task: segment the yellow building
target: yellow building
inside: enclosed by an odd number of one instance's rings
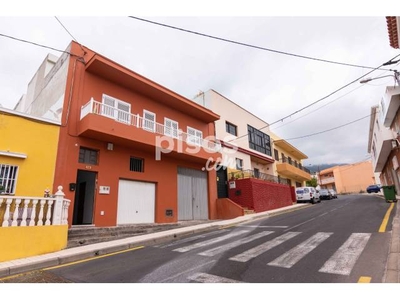
[[[372,184],[374,184],[374,175],[371,161],[365,161],[357,163],[348,165],[337,166],[320,171],[318,182],[321,188],[330,189],[334,189],[338,193],[358,193],[362,191],[365,192],[367,187]]]
[[[16,111],[0,108],[0,194],[5,195],[12,195],[33,196],[42,197],[46,188],[52,189],[53,184],[54,174],[58,142],[58,138],[60,125],[58,122],[40,118],[33,117]],[[49,191],[52,193],[57,191]]]
[[[273,154],[276,162],[274,164],[274,174],[280,178],[278,179],[286,179],[291,186],[297,187],[306,186],[306,181],[311,180],[310,171],[302,165],[303,159],[309,158],[303,153],[291,144],[285,140],[280,138],[274,134],[271,134],[271,138],[273,139]]]

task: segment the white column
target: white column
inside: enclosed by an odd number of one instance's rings
[[[37,226],[42,226],[43,224],[44,207],[44,206],[46,202],[46,200],[42,200],[44,199],[40,200],[40,209],[38,219]]]
[[[45,225],[51,225],[51,218],[52,208],[53,200],[47,200],[47,205],[48,203],[46,218]]]
[[[28,226],[35,226],[36,211],[36,207],[39,200],[33,200],[32,203],[32,210],[30,218],[30,222],[29,222]]]
[[[27,218],[28,204],[29,206],[30,199],[26,199],[24,200],[24,204],[22,218],[20,226],[27,226],[27,221],[26,223]]]
[[[13,220],[11,225],[12,227],[17,226],[18,226],[18,221],[17,221],[19,213],[19,206],[21,202],[21,199],[16,199],[15,204],[15,209],[13,215]]]
[[[55,199],[54,212],[52,221],[52,225],[61,225],[62,223],[63,204],[65,195],[62,190],[63,190],[62,186],[58,186],[58,190],[55,194]]]
[[[3,219],[2,227],[8,227],[9,225],[10,212],[10,208],[12,201],[12,199],[7,199],[6,202],[6,208],[5,213]]]

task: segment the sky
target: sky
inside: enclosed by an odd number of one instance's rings
[[[127,17],[129,15],[229,40],[297,55],[374,68],[400,54],[400,50],[390,48],[385,15],[395,15],[372,6],[360,13],[359,7],[333,6],[327,1],[323,9],[299,7],[297,2],[284,2],[290,9],[283,5],[275,9],[251,6],[255,1],[249,0],[247,8],[235,7],[236,1],[231,2],[231,7],[220,6],[210,1],[202,1],[190,8],[186,6],[174,6],[159,2],[155,6],[151,0],[146,7],[133,6],[126,10],[103,7],[97,10],[71,0],[71,5],[53,10],[30,7],[27,1],[23,7],[16,2],[0,18],[0,33],[65,51],[74,36],[78,42],[185,97],[192,99],[201,91],[214,90],[271,124],[270,130],[292,144],[309,157],[302,162],[304,166],[335,163],[354,163],[368,159],[369,116],[371,107],[378,104],[385,91],[385,87],[395,84],[392,77],[377,79],[363,85],[357,81],[325,99],[318,101],[372,70],[367,68],[345,66],[286,55],[226,42],[157,25]],[[59,56],[59,52],[0,36],[0,103],[3,107],[12,109],[24,93],[30,80],[47,54],[52,53]],[[366,77],[392,75],[391,71],[377,70]],[[346,126],[320,134],[315,134],[362,119]],[[396,69],[396,64],[385,69]],[[55,15],[69,32],[62,27]],[[305,6],[311,2],[301,1]]]

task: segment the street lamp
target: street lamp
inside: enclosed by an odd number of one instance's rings
[[[371,81],[377,79],[388,77],[394,77],[394,78],[398,85],[400,85],[400,79],[399,72],[397,70],[393,70],[394,74],[395,75],[386,75],[378,77],[372,78],[367,78],[360,80],[360,83],[363,84]]]

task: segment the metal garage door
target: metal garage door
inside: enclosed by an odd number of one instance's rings
[[[178,167],[178,220],[201,220],[208,219],[208,203],[207,180],[207,172],[191,169]]]
[[[117,225],[141,223],[154,223],[155,219],[155,184],[151,183],[125,180],[119,180],[118,198]]]

